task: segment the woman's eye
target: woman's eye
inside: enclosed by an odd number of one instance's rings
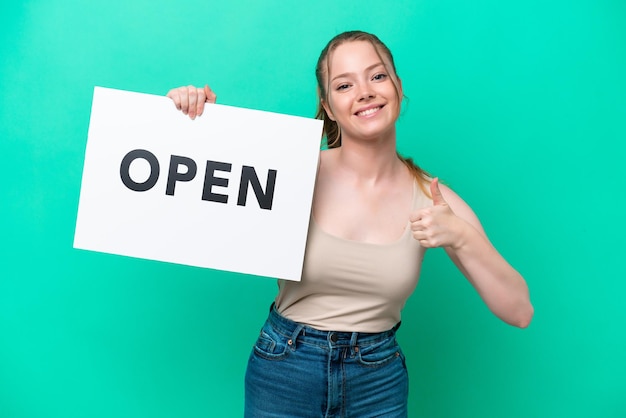
[[[347,84],[341,84],[336,87],[336,90],[344,90],[348,88],[350,86]]]
[[[374,75],[373,80],[378,81],[385,79],[387,76],[387,75],[383,73],[379,73],[379,74]]]

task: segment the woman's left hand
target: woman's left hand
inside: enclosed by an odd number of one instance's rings
[[[430,185],[430,189],[433,200],[433,206],[420,209],[411,215],[410,219],[412,232],[415,239],[419,241],[420,245],[426,248],[443,247],[459,248],[462,244],[462,232],[465,222],[454,213],[444,198],[439,187],[438,178],[434,178]]]

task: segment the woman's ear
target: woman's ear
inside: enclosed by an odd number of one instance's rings
[[[330,107],[326,101],[327,100],[321,99],[321,103],[329,118],[333,121],[335,121],[335,118],[330,108]]]

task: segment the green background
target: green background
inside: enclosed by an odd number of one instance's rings
[[[410,417],[626,417],[626,332],[624,238],[626,107],[626,3],[622,0],[503,1],[499,0],[343,1],[237,1],[35,0],[0,4],[0,239],[0,417],[238,417],[243,411],[243,377],[247,357],[276,290],[275,280],[76,250],[72,246],[93,89],[95,85],[162,95],[176,85],[211,83],[221,103],[311,117],[315,110],[314,62],[329,37],[354,27],[376,33],[392,48],[408,100],[399,124],[399,148],[456,190],[476,210],[494,244],[528,281],[536,314],[528,330],[513,329],[495,318],[440,249],[428,253],[420,284],[405,309],[400,338],[409,361]]]

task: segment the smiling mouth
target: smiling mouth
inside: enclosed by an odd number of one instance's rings
[[[356,113],[356,116],[369,116],[379,111],[384,106],[380,106],[372,108],[362,111]]]

